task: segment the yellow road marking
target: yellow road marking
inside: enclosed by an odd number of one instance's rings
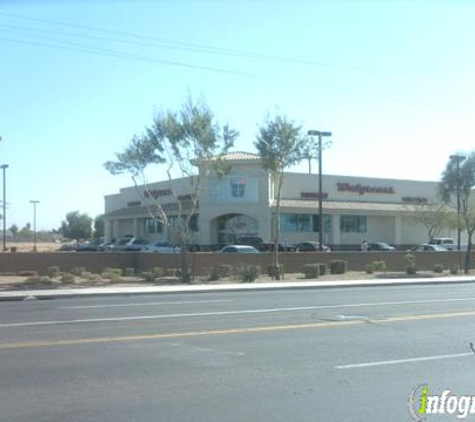
[[[267,332],[286,330],[311,329],[363,325],[369,322],[376,323],[389,323],[413,321],[434,319],[455,318],[475,316],[475,311],[467,311],[463,312],[458,312],[433,314],[410,315],[368,320],[353,320],[295,324],[290,324],[270,326],[253,327],[233,328],[210,330],[185,332],[163,333],[109,337],[58,340],[46,341],[32,341],[8,343],[0,345],[0,350],[62,346],[88,344],[117,342],[136,341],[154,339],[167,339],[174,338],[195,337],[213,335],[250,334],[254,333]]]

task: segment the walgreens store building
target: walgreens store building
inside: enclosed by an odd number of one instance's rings
[[[329,175],[324,175],[322,192],[323,210],[323,240],[334,250],[356,250],[364,239],[370,242],[386,242],[399,248],[427,242],[427,231],[423,225],[414,223],[413,215],[419,204],[434,204],[440,202],[437,193],[438,182],[416,181]],[[203,246],[231,244],[240,236],[260,236],[267,244],[273,241],[273,222],[276,206],[276,185],[270,174],[263,169],[258,154],[234,152],[225,157],[233,168],[225,178],[219,178],[206,166],[201,166],[201,186],[197,212],[191,217],[192,242]],[[176,242],[173,229],[163,225],[155,218],[157,202],[164,208],[171,225],[175,225],[180,213],[173,192],[181,199],[183,215],[191,212],[193,178],[186,177],[137,187],[133,186],[121,189],[119,193],[105,196],[106,239],[119,238],[126,236],[142,237],[152,241]],[[318,175],[287,172],[283,184],[280,218],[282,242],[290,245],[309,240],[319,240],[319,208]],[[456,233],[446,230],[439,236],[454,237]]]

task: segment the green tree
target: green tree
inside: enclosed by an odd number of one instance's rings
[[[276,206],[274,220],[274,260],[275,268],[273,272],[275,280],[280,280],[282,276],[280,269],[279,259],[280,225],[280,217],[281,195],[284,177],[284,170],[288,167],[302,160],[304,156],[305,146],[305,139],[302,135],[301,131],[301,127],[296,125],[285,117],[277,116],[272,119],[268,118],[262,126],[260,127],[256,142],[254,144],[260,155],[262,161],[262,165],[265,170],[269,171],[272,176],[274,186],[277,186],[275,197],[276,199]]]
[[[165,169],[168,177],[170,191],[174,198],[176,209],[173,213],[177,218],[170,218],[157,200],[154,208],[149,207],[149,214],[168,227],[170,231],[176,234],[182,250],[181,261],[181,275],[182,281],[189,281],[188,247],[190,240],[190,221],[197,212],[199,195],[201,186],[201,177],[207,165],[219,176],[223,175],[230,169],[222,158],[233,145],[238,133],[226,125],[222,127],[217,124],[211,111],[203,101],[195,102],[190,97],[182,106],[178,112],[171,111],[161,112],[156,115],[152,126],[146,129],[144,134],[140,136],[134,136],[129,145],[122,153],[116,154],[116,160],[105,163],[105,167],[113,174],[128,173],[132,175],[135,185],[137,176],[146,184],[145,170],[152,165],[158,165]],[[191,195],[179,196],[172,183],[172,175],[177,173],[189,180]]]
[[[14,224],[8,229],[10,230],[12,234],[14,239],[16,239],[17,236],[19,232],[19,229],[17,225],[15,224]]]
[[[447,164],[445,169],[439,186],[442,199],[456,211],[457,209],[457,191],[459,192],[460,204],[460,213],[462,218],[461,227],[467,231],[467,248],[465,258],[464,273],[468,274],[470,267],[472,243],[472,237],[475,230],[475,196],[473,190],[475,186],[475,152],[472,152],[464,161],[459,164],[454,160],[450,160]]]
[[[98,216],[97,215],[95,219],[94,220],[94,227],[93,236],[95,239],[99,239],[105,236],[105,222],[102,215]]]
[[[66,220],[62,222],[61,226],[60,231],[64,237],[68,239],[75,240],[79,244],[79,239],[83,239],[90,238],[92,234],[92,227],[93,219],[86,214],[82,214],[78,211],[67,213]]]
[[[31,227],[31,223],[27,222],[25,226],[19,231],[19,237],[22,239],[26,239],[24,240],[30,239],[33,237],[33,233]]]

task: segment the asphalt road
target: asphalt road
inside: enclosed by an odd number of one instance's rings
[[[222,293],[41,300],[0,303],[0,420],[9,422],[122,421],[379,421],[411,421],[408,404],[410,393],[416,385],[426,383],[433,395],[449,389],[455,394],[475,395],[475,355],[469,346],[475,339],[475,285],[442,285],[290,291]],[[458,420],[455,415],[426,415],[427,420]]]

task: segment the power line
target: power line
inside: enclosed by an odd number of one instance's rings
[[[68,42],[63,42],[64,45],[52,44],[28,40],[22,40],[3,37],[0,37],[0,40],[5,41],[29,45],[46,47],[92,54],[127,59],[136,60],[169,65],[215,72],[250,77],[264,77],[266,76],[244,72],[208,66],[195,65],[188,63],[174,61],[154,58],[150,57],[127,53],[119,52],[112,50],[98,48],[86,46],[80,44]]]
[[[331,63],[300,59],[256,53],[235,49],[229,49],[194,43],[184,42],[128,32],[111,30],[89,26],[66,23],[47,19],[35,18],[22,15],[0,12],[0,15],[20,19],[45,23],[53,25],[68,27],[82,30],[93,31],[132,38],[141,39],[170,45],[168,47],[162,44],[161,47],[168,48],[183,49],[210,54],[226,55],[246,58],[284,62],[305,65],[309,65],[323,67],[337,67],[350,70],[370,70],[354,66],[344,65],[336,65]],[[117,42],[128,42],[123,40]]]

